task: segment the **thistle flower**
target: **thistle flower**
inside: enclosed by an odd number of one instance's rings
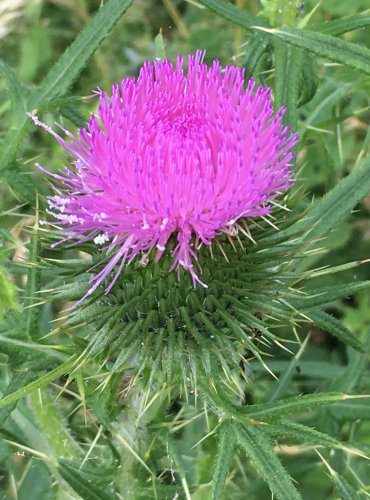
[[[282,123],[284,108],[274,115],[270,89],[256,86],[251,79],[244,90],[244,69],[229,65],[223,71],[216,59],[209,68],[203,62],[204,53],[198,50],[195,55],[189,55],[185,72],[183,58],[179,55],[175,65],[168,60],[144,63],[137,79],[125,77],[120,84],[114,84],[110,98],[101,90],[98,112],[89,121],[86,129],[81,129],[76,136],[60,127],[68,137],[67,141],[33,116],[35,123],[47,129],[75,161],[58,174],[42,169],[61,185],[54,188],[55,194],[48,199],[49,211],[66,233],[63,240],[92,241],[110,256],[109,263],[91,279],[90,294],[118,267],[106,290],[107,294],[119,276],[124,265],[130,263],[140,253],[145,261],[153,248],[156,253],[154,260],[158,261],[167,248],[171,248],[172,266],[170,270],[184,268],[191,274],[193,285],[202,284],[197,253],[202,244],[208,246],[222,232],[232,235],[239,231],[248,236],[247,219],[269,213],[272,200],[292,185],[292,175],[289,163],[293,157],[292,148],[298,140]],[[170,246],[174,236],[176,243]]]

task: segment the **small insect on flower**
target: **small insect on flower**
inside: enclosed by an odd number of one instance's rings
[[[184,268],[191,274],[193,285],[201,284],[197,253],[200,245],[211,245],[213,239],[222,232],[231,237],[239,230],[247,234],[242,219],[266,215],[270,210],[269,202],[292,185],[292,172],[289,164],[294,156],[292,149],[298,139],[282,123],[284,108],[274,115],[270,88],[257,87],[251,79],[244,88],[244,69],[229,65],[223,70],[216,59],[209,68],[203,61],[204,51],[187,57],[187,71],[182,56],[178,57],[175,65],[169,60],[145,62],[137,78],[124,78],[120,84],[113,84],[111,97],[99,90],[100,103],[97,114],[92,116],[87,125],[76,137],[61,127],[68,139],[62,137],[31,115],[35,123],[46,128],[74,161],[57,174],[37,166],[55,180],[59,187],[54,187],[55,195],[48,198],[49,212],[66,234],[62,241],[74,240],[78,242],[93,241],[101,251],[109,252],[110,260],[101,271],[91,278],[90,295],[118,265],[106,290],[107,294],[119,276],[124,265],[129,263],[139,254],[146,256],[155,248],[155,261],[159,260],[169,246],[170,237],[176,237],[176,244],[171,246],[172,266],[170,270]]]

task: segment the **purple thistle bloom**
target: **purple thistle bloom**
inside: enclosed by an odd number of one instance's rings
[[[98,113],[92,116],[86,129],[81,129],[76,137],[64,129],[68,142],[33,116],[34,121],[48,130],[75,161],[57,175],[39,167],[62,185],[48,198],[49,214],[57,219],[66,235],[62,242],[78,238],[78,242],[92,240],[111,255],[110,262],[92,278],[89,294],[93,292],[119,263],[118,269],[105,292],[109,292],[125,264],[129,263],[140,253],[156,249],[155,262],[160,259],[172,235],[176,235],[177,242],[172,251],[172,269],[182,267],[190,272],[194,286],[201,282],[193,266],[197,263],[197,250],[200,244],[211,245],[213,239],[222,232],[232,234],[239,230],[246,234],[241,219],[265,215],[270,211],[269,202],[292,184],[292,174],[289,164],[295,154],[291,151],[298,139],[282,123],[284,108],[274,115],[270,89],[256,86],[251,79],[244,91],[244,70],[230,65],[223,71],[216,59],[209,69],[203,62],[204,52],[188,56],[187,72],[183,68],[183,58],[179,56],[175,66],[169,60],[145,62],[137,79],[125,77],[119,85],[114,83],[111,98],[101,91]]]

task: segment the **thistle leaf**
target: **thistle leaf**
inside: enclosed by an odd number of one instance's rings
[[[340,285],[307,290],[307,295],[300,298],[293,298],[289,299],[289,304],[293,309],[306,311],[335,301],[350,296],[359,291],[366,289],[370,287],[370,280],[351,283],[344,285]]]
[[[30,98],[31,107],[39,107],[66,93],[69,88],[85,66],[88,60],[98,47],[122,15],[123,15],[133,2],[133,0],[108,0],[100,9],[85,28],[68,48],[48,73],[41,84],[32,94]]]
[[[117,498],[114,492],[109,492],[107,486],[103,489],[96,484],[95,483],[100,477],[80,470],[80,465],[69,460],[60,459],[58,465],[58,469],[61,475],[84,500],[113,500]]]
[[[362,342],[347,328],[338,320],[333,316],[319,309],[313,309],[305,310],[304,314],[312,320],[314,324],[324,331],[328,332],[335,336],[344,343],[350,346],[354,349],[360,352],[365,352],[365,348]]]
[[[68,360],[49,372],[42,376],[11,393],[3,397],[0,401],[0,409],[20,399],[33,391],[38,388],[42,387],[46,385],[50,382],[65,374],[70,372],[75,365],[78,358],[78,355],[72,355]]]
[[[297,129],[297,115],[298,111],[297,107],[300,90],[303,55],[301,50],[290,47],[279,41],[276,42],[274,51],[275,57],[275,88],[274,101],[275,109],[279,109],[285,104],[288,110],[284,116],[284,123],[290,125],[293,131]]]
[[[67,92],[72,84],[84,67],[88,60],[121,16],[134,0],[109,0],[98,12],[95,16],[51,69],[41,84],[28,96],[28,109],[43,106]],[[24,186],[25,180],[18,185],[11,170],[7,173],[9,169],[13,169],[18,148],[24,137],[31,123],[27,115],[23,114],[14,124],[4,138],[0,161],[0,168],[3,177],[16,192],[29,201],[33,201],[34,197],[33,191],[32,196]]]
[[[370,156],[367,156],[359,167],[355,168],[347,177],[338,182],[336,186],[311,207],[303,219],[299,220],[288,228],[260,240],[264,245],[287,240],[301,232],[303,240],[307,240],[312,241],[326,234],[354,208],[356,204],[370,192]]]
[[[302,498],[296,489],[289,475],[283,467],[280,461],[276,456],[272,446],[268,438],[261,429],[255,426],[246,426],[244,427],[235,425],[235,431],[237,438],[238,444],[243,450],[256,468],[258,472],[266,482],[277,499],[286,500],[298,500]]]
[[[243,414],[249,418],[259,419],[266,421],[271,419],[274,420],[290,415],[311,410],[317,407],[324,405],[338,402],[347,399],[345,395],[338,393],[326,393],[322,392],[317,394],[310,394],[281,399],[277,401],[259,404],[248,407],[244,407],[239,410],[239,415]]]
[[[259,33],[254,33],[248,42],[245,48],[245,51],[243,55],[243,64],[245,67],[246,74],[246,78],[250,78],[254,74],[258,64],[261,59],[266,52],[269,46],[267,38]]]
[[[225,421],[221,426],[219,430],[219,440],[217,457],[212,479],[212,487],[211,500],[217,500],[222,499],[225,486],[225,482],[231,465],[236,439],[235,433],[233,431],[233,424],[229,421]]]
[[[342,64],[349,67],[362,71],[366,74],[370,74],[370,49],[364,46],[342,40],[326,34],[301,29],[287,28],[272,29],[257,27],[256,28],[272,35],[288,44],[308,51],[317,55]]]
[[[275,425],[271,424],[263,426],[264,432],[273,437],[286,437],[314,446],[324,446],[326,447],[342,449],[343,447],[342,443],[329,435],[316,430],[307,426],[294,422],[284,421]]]
[[[233,6],[233,5],[222,0],[197,0],[201,4],[208,8],[216,14],[235,24],[244,28],[250,29],[256,26],[265,26],[267,25],[266,21],[259,17],[253,15],[246,11]]]
[[[328,35],[334,36],[338,36],[351,31],[363,28],[370,25],[370,16],[366,15],[357,15],[355,16],[336,19],[329,21],[313,24],[308,28],[312,31],[316,31]]]

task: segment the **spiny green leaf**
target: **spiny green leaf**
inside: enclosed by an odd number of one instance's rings
[[[0,409],[20,399],[26,395],[30,393],[36,389],[42,387],[46,385],[50,382],[67,373],[69,373],[74,366],[77,359],[77,355],[72,355],[68,360],[49,372],[35,380],[31,382],[17,390],[3,397],[0,401]]]
[[[268,42],[265,36],[264,36],[259,33],[254,33],[246,45],[245,50],[243,56],[243,65],[245,68],[245,72],[246,78],[250,78],[255,72],[258,63],[261,59],[263,55],[267,50],[269,46]]]
[[[332,418],[340,422],[363,420],[368,421],[370,413],[370,403],[369,399],[355,399],[353,400],[345,401],[339,404],[336,404],[331,407],[326,410]]]
[[[367,338],[365,348],[365,352],[355,352],[349,349],[349,362],[346,368],[340,376],[333,379],[330,389],[343,392],[349,393],[353,392],[361,381],[367,369],[369,361],[370,341],[370,327],[367,333]]]
[[[316,446],[322,446],[334,448],[342,448],[343,446],[339,441],[327,434],[318,431],[305,425],[294,422],[284,421],[276,425],[272,424],[264,425],[263,428],[265,433],[274,437],[282,436],[294,439],[304,443]]]
[[[295,310],[307,310],[327,304],[336,300],[348,297],[359,291],[366,289],[370,287],[370,280],[360,282],[350,283],[343,285],[339,285],[308,290],[306,296],[302,295],[302,298],[289,298],[289,303]]]
[[[302,498],[296,489],[289,475],[283,467],[280,461],[275,454],[274,450],[269,440],[262,430],[255,426],[235,426],[235,430],[238,444],[243,450],[266,482],[277,499],[286,500],[297,500]]]
[[[336,363],[328,363],[324,361],[306,361],[304,360],[299,362],[299,371],[302,376],[306,377],[310,377],[314,379],[332,380],[340,377],[343,372],[343,366]],[[269,367],[275,374],[284,373],[288,368],[290,364],[290,361],[284,361],[273,359],[267,362]],[[251,369],[255,372],[258,373],[264,372],[265,368],[256,360],[250,362]],[[370,383],[370,375],[365,370],[364,376],[366,383]]]
[[[37,213],[30,243],[29,258],[29,267],[27,275],[27,285],[25,291],[25,313],[26,317],[25,326],[25,333],[27,337],[36,340],[40,337],[38,326],[41,311],[41,307],[37,305],[38,298],[35,296],[40,289],[41,283],[41,267],[39,264],[40,260],[41,244],[38,223],[38,215]]]
[[[28,104],[29,110],[42,106],[65,93],[77,77],[91,56],[117,21],[133,2],[133,0],[108,0],[95,16],[51,69],[41,84],[29,95]],[[18,148],[32,122],[25,113],[10,129],[4,139],[0,160],[0,170],[7,171],[13,167]],[[16,182],[12,182],[11,170],[9,176],[3,171],[2,176],[15,191],[29,201],[33,200],[34,195],[30,196],[21,184],[22,190],[18,186]]]
[[[275,44],[275,77],[274,79],[275,83],[274,102],[276,110],[280,109],[283,105],[287,105],[287,110],[284,116],[284,122],[292,127],[292,131],[297,129],[297,108],[300,89],[303,55],[301,50],[290,47],[286,44],[278,41]]]
[[[298,105],[301,106],[311,101],[315,95],[318,88],[319,81],[318,70],[317,58],[313,55],[305,51],[303,53],[302,69],[301,78],[301,93],[299,99]]]
[[[342,64],[361,71],[369,75],[370,73],[370,49],[364,46],[342,40],[326,34],[306,30],[290,28],[268,29],[255,26],[256,28],[268,33],[293,46],[306,50],[319,56]]]
[[[255,26],[267,26],[267,23],[260,17],[255,16],[246,11],[233,6],[232,4],[228,3],[223,0],[198,0],[200,4],[204,5],[216,14],[237,25],[249,29]]]
[[[79,128],[81,128],[85,127],[87,122],[87,118],[75,107],[71,105],[65,105],[60,108],[60,112],[62,116],[63,116],[69,120],[76,126]]]
[[[84,500],[113,500],[117,498],[115,494],[104,489],[99,488],[94,482],[92,477],[79,469],[79,464],[77,465],[70,461],[60,459],[59,461],[58,468],[61,475]]]
[[[356,492],[348,482],[335,470],[331,466],[321,454],[316,450],[317,454],[318,454],[328,470],[331,476],[336,489],[340,496],[341,500],[351,500],[358,497]]]
[[[358,498],[358,496],[356,492],[352,486],[338,473],[334,471],[332,475],[332,479],[336,489],[339,495],[342,500],[353,500],[357,498]]]
[[[338,320],[333,316],[319,309],[310,309],[304,311],[305,316],[309,317],[313,322],[317,326],[324,331],[328,332],[335,336],[344,343],[350,346],[354,349],[361,352],[365,351],[363,343],[347,328]]]
[[[343,179],[330,191],[311,207],[303,219],[299,220],[288,228],[260,240],[264,244],[271,244],[275,242],[287,240],[293,236],[301,233],[303,240],[313,240],[327,234],[337,222],[342,220],[355,206],[360,201],[370,192],[370,156],[367,156],[360,166],[355,168],[347,177]]]
[[[16,77],[11,68],[2,60],[0,60],[0,75],[4,77],[6,81],[8,91],[9,91],[12,103],[12,107],[13,121],[14,123],[14,113],[18,119],[20,116],[24,116],[27,110],[27,103],[28,89],[26,89]]]
[[[317,31],[329,35],[334,36],[338,36],[351,31],[365,27],[370,25],[370,16],[366,15],[359,15],[355,16],[336,19],[333,20],[315,24],[309,26],[310,31]]]
[[[222,411],[224,414],[237,420],[248,424],[253,420],[269,421],[279,420],[286,416],[290,416],[297,413],[306,412],[323,405],[337,403],[352,397],[341,393],[330,392],[295,396],[275,401],[244,406],[238,406],[232,403],[223,390],[221,384],[216,384],[217,389],[217,393],[209,387],[204,384],[200,383],[200,388],[205,398],[217,412]]]
[[[211,500],[218,500],[222,499],[225,486],[225,482],[230,468],[234,450],[236,438],[235,434],[233,431],[233,424],[229,421],[225,421],[221,426],[219,430],[219,438],[218,451],[216,459],[216,462],[212,478],[212,487]]]
[[[0,164],[0,174],[2,179],[6,182],[8,186],[14,194],[22,200],[27,202],[33,204],[35,200],[36,185],[31,177],[23,174],[19,169],[18,164],[11,169],[2,169],[8,165],[7,159],[11,157],[15,157],[18,147],[23,138],[23,136],[20,131],[11,129],[6,136],[4,140],[4,145],[1,149],[5,152],[3,157],[1,155]]]
[[[46,391],[43,392],[35,391],[30,394],[30,405],[32,409],[33,422],[42,430],[49,444],[55,458],[62,456],[68,458],[78,457],[82,458],[83,454],[83,450],[71,435],[64,420],[59,412],[55,403]]]
[[[345,395],[338,393],[330,392],[332,393],[324,393],[310,394],[281,399],[277,401],[247,406],[239,409],[239,415],[243,414],[249,418],[265,420],[274,419],[278,419],[285,416],[308,411],[320,406],[341,401],[345,399]]]
[[[123,15],[133,2],[133,0],[108,0],[98,11],[91,21],[68,48],[48,73],[39,87],[35,90],[30,99],[32,107],[37,107],[46,103],[63,94],[68,90],[83,68],[90,57],[95,51],[122,15]]]

